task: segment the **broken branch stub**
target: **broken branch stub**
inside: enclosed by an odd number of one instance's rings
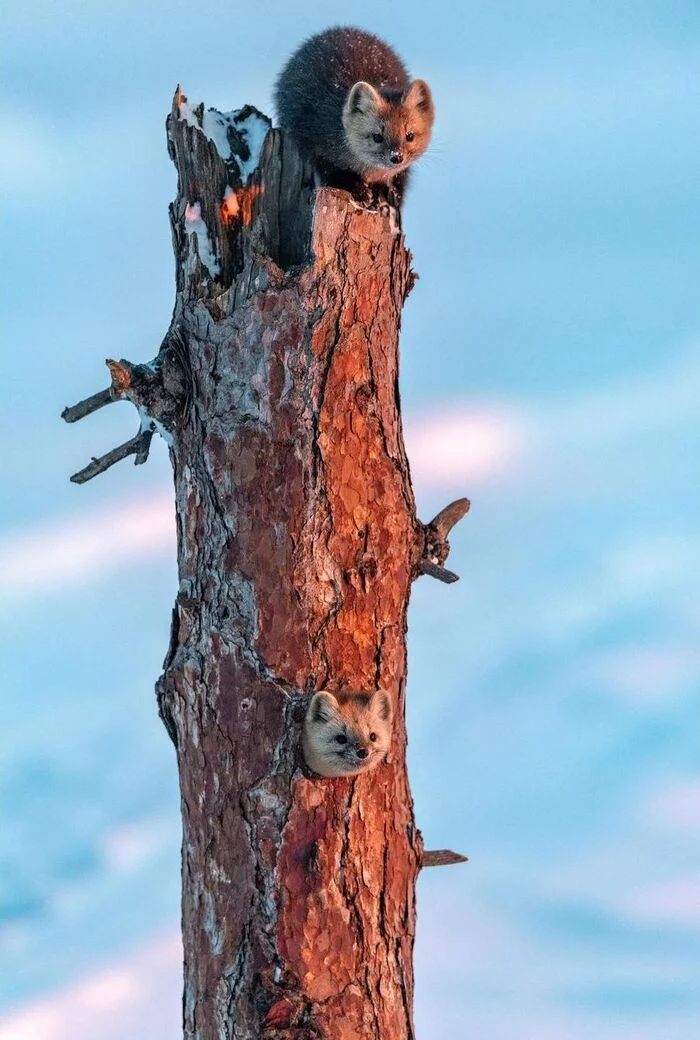
[[[111,362],[110,400],[130,399],[140,412],[141,431],[128,443],[140,461],[147,447],[138,438],[156,429],[168,438],[175,482],[179,580],[170,643],[157,689],[160,713],[177,750],[183,821],[184,1034],[187,1040],[318,1040],[412,1040],[413,951],[416,878],[424,860],[406,772],[404,711],[406,614],[411,583],[426,548],[426,528],[417,520],[404,447],[398,393],[398,334],[403,301],[413,282],[409,254],[390,214],[361,208],[342,191],[313,189],[312,174],[286,137],[251,107],[227,114],[190,105],[178,87],[167,125],[169,150],[178,172],[178,194],[170,209],[176,265],[176,298],[171,327],[154,363]],[[315,689],[378,689],[393,697],[395,724],[390,754],[377,769],[353,779],[312,777],[300,762],[300,731],[308,696]],[[105,402],[103,391],[68,412],[77,419]]]
[[[416,566],[416,573],[429,575],[449,585],[459,580],[459,576],[443,566],[450,549],[447,536],[457,522],[465,516],[471,506],[468,498],[459,498],[442,509],[428,524],[421,525],[422,535],[421,551]]]
[[[451,865],[467,862],[468,857],[450,850],[426,850],[423,854],[421,864],[422,868],[438,866]]]

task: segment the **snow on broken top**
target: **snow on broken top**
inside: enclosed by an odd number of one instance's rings
[[[177,99],[179,116],[191,126],[201,130],[214,145],[224,162],[234,160],[239,167],[241,179],[244,185],[259,163],[263,145],[271,124],[270,120],[251,106],[245,106],[241,109],[229,112],[221,112],[212,108],[204,109],[202,105],[192,105],[178,90]],[[239,150],[232,147],[232,140],[238,138],[244,147]]]
[[[178,87],[175,97],[175,103],[179,118],[205,135],[214,146],[223,161],[237,165],[242,184],[235,192],[229,185],[221,204],[221,216],[226,224],[238,216],[248,225],[252,218],[252,203],[261,191],[253,186],[246,187],[248,180],[259,164],[264,143],[272,121],[250,105],[238,110],[223,113],[213,108],[205,109],[203,104],[191,105]],[[184,226],[189,238],[196,241],[196,253],[211,277],[220,275],[220,266],[208,228],[203,217],[201,203],[196,200],[187,200],[184,213]],[[193,251],[191,247],[186,267],[191,271],[194,261]]]

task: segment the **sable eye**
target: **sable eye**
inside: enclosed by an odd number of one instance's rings
[[[376,742],[377,738],[377,734],[373,732],[369,734],[369,738],[371,742]]]
[[[347,744],[347,742],[348,738],[344,735],[336,735],[335,740],[336,742],[342,745]]]
[[[412,131],[408,131],[406,134],[406,141],[410,142],[414,140],[416,134]]]
[[[381,133],[373,133],[372,136],[373,141],[378,144],[383,142],[383,134]]]

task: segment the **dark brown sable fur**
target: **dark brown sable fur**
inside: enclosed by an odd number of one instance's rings
[[[400,203],[406,186],[410,166],[426,149],[430,140],[434,111],[430,89],[423,80],[411,81],[402,60],[387,44],[372,34],[354,28],[335,28],[311,37],[293,55],[279,76],[275,89],[275,102],[280,126],[291,135],[301,153],[313,162],[322,183],[351,191],[360,200],[367,201],[379,195]]]

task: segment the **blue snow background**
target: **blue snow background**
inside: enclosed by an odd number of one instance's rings
[[[0,736],[0,1036],[4,1040],[165,1040],[178,1034],[179,809],[174,756],[156,713],[153,687],[166,648],[175,581],[174,552],[167,528],[169,462],[160,442],[145,468],[122,464],[81,489],[67,475],[134,432],[134,410],[117,407],[70,427],[58,420],[61,409],[105,385],[104,357],[152,358],[168,324],[175,287],[167,207],[176,190],[163,127],[176,82],[194,100],[227,109],[251,102],[269,111],[272,78],[300,38],[330,24],[352,21],[387,38],[434,90],[438,115],[434,146],[417,171],[405,212],[405,231],[421,278],[405,309],[401,387],[420,515],[426,520],[452,497],[468,494],[474,507],[453,535],[450,564],[463,576],[459,584],[416,583],[410,615],[409,736],[415,810],[428,847],[453,847],[470,855],[469,865],[429,872],[420,879],[416,1019],[419,1040],[689,1040],[700,1035],[700,646],[698,457],[700,445],[700,133],[700,5],[690,0],[550,0],[359,3],[275,3],[27,0],[4,10],[0,172],[3,193],[1,630],[3,691]],[[109,517],[153,517],[149,545],[109,527]],[[124,1018],[130,995],[141,1002],[138,1030]]]

